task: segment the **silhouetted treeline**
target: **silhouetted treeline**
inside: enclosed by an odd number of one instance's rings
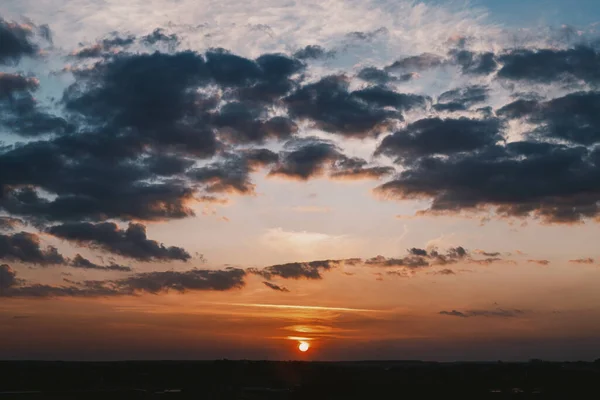
[[[548,398],[557,396],[565,398],[600,398],[600,362],[553,363],[534,360],[528,363],[437,363],[413,361],[381,362],[343,362],[338,363],[310,362],[221,361],[207,362],[164,361],[146,362],[0,362],[0,399],[138,399],[178,398],[183,399],[271,399],[302,400],[436,398],[460,396],[464,398]]]

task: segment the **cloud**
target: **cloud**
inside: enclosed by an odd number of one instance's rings
[[[393,72],[409,72],[422,71],[438,67],[443,65],[443,59],[437,55],[429,53],[424,53],[419,55],[407,57],[394,62],[385,68],[386,71]]]
[[[267,281],[264,281],[263,284],[268,287],[276,291],[284,292],[288,292],[290,291],[286,288],[275,284]]]
[[[113,33],[112,35],[99,41],[92,45],[85,46],[76,50],[72,54],[72,56],[80,59],[100,57],[108,57],[117,52],[117,49],[121,50],[133,44],[136,39],[134,35],[128,35],[123,37]]]
[[[241,288],[245,285],[244,278],[246,274],[244,270],[233,268],[229,268],[222,270],[205,270],[195,269],[187,271],[171,271],[142,273],[126,278],[111,282],[122,292],[146,292],[155,294],[166,291],[171,291],[184,292],[189,290],[194,291],[205,291],[209,290],[220,291],[224,291]]]
[[[517,49],[499,57],[503,65],[498,74],[500,78],[538,83],[549,83],[557,81],[578,79],[592,83],[600,83],[600,55],[596,49],[583,45],[575,48],[559,50],[551,49],[539,49],[535,50]]]
[[[142,41],[147,44],[152,45],[159,43],[159,42],[166,43],[171,46],[177,46],[180,42],[180,38],[175,34],[166,34],[164,30],[160,28],[157,28],[151,33],[142,37]]]
[[[492,208],[501,216],[520,217],[535,216],[548,223],[575,223],[598,215],[600,211],[597,204],[600,188],[595,182],[599,182],[600,160],[597,150],[551,143],[521,141],[492,145],[466,153],[462,153],[446,158],[423,157],[411,164],[393,180],[378,187],[375,191],[385,198],[398,199],[431,199],[430,212],[452,212],[467,211],[478,212]]]
[[[301,279],[318,280],[322,279],[321,273],[324,271],[328,271],[341,265],[344,260],[322,260],[320,261],[298,262],[268,266],[261,269],[252,268],[248,269],[248,272],[262,276],[270,281],[274,277],[279,277],[285,279]]]
[[[114,280],[76,282],[68,280],[69,286],[55,286],[25,282],[16,278],[16,272],[6,265],[1,265],[0,270],[0,296],[5,297],[91,297],[128,296],[143,293],[158,294],[171,291],[183,293],[189,291],[224,291],[242,288],[245,284],[244,279],[246,274],[244,270],[232,268],[221,270],[206,270],[194,269],[186,271],[171,271],[139,273],[122,279]]]
[[[378,131],[388,126],[392,120],[403,119],[399,111],[391,111],[384,108],[383,102],[388,103],[389,99],[379,96],[372,98],[357,92],[349,92],[349,78],[341,75],[331,75],[323,78],[318,82],[305,85],[295,91],[285,99],[290,115],[295,118],[308,120],[314,124],[316,128],[348,137],[364,137],[377,135]],[[395,103],[398,99],[390,99]],[[393,96],[395,92],[389,92]]]
[[[0,231],[10,231],[14,230],[17,226],[23,225],[24,223],[21,219],[17,218],[4,216],[0,216]]]
[[[488,98],[489,88],[483,86],[473,85],[444,92],[438,97],[437,102],[433,107],[438,111],[462,111],[470,108],[476,104],[485,102]]]
[[[76,268],[92,270],[116,271],[123,272],[131,272],[132,268],[127,266],[123,266],[112,262],[106,266],[99,265],[94,263],[83,257],[79,254],[77,254],[74,259],[70,260],[69,266]]]
[[[21,232],[9,235],[0,234],[0,259],[28,263],[45,266],[65,263],[65,259],[54,246],[49,246],[44,249],[41,246],[39,237],[35,234],[26,232]]]
[[[304,181],[313,178],[320,177],[328,170],[330,179],[340,180],[379,179],[396,171],[392,167],[369,166],[366,160],[356,157],[348,157],[343,154],[338,146],[329,141],[312,137],[293,140],[286,143],[286,149],[280,155],[278,164],[273,167],[269,173],[270,177],[280,177]]]
[[[581,259],[577,259],[569,260],[570,263],[579,264],[594,264],[595,262],[596,261],[592,258],[579,258]]]
[[[146,228],[143,224],[130,223],[127,229],[121,229],[114,223],[106,222],[97,224],[87,223],[70,223],[53,226],[47,229],[48,233],[60,238],[82,244],[143,262],[156,261],[187,261],[191,259],[190,254],[182,248],[173,246],[167,247],[162,244],[147,238],[146,233]]]
[[[445,268],[447,269],[438,270],[440,271],[435,271],[430,274],[434,275],[455,275],[456,273],[451,269]]]
[[[600,126],[600,117],[597,112],[600,108],[600,92],[575,92],[544,102],[533,100],[526,100],[520,99],[503,107],[498,111],[498,115],[505,115],[509,118],[523,118],[534,126],[531,132],[527,132],[527,136],[536,139],[548,139],[553,140],[557,139],[588,146],[600,142],[600,134],[597,130]]]
[[[455,310],[449,311],[440,311],[439,314],[441,315],[458,317],[462,318],[479,317],[497,317],[506,318],[519,317],[524,315],[526,313],[524,311],[517,309],[497,309],[493,310],[473,310],[459,311]]]
[[[481,149],[503,139],[500,133],[500,123],[497,119],[479,120],[462,117],[457,119],[451,119],[429,118],[420,120],[408,125],[407,127],[384,138],[374,154],[378,155],[382,154],[394,158],[397,163],[411,162],[425,156],[442,155],[449,155]]]
[[[436,248],[425,249],[415,248],[407,249],[407,253],[404,257],[396,258],[388,258],[380,255],[375,257],[364,260],[364,265],[389,268],[402,268],[401,270],[395,271],[391,271],[391,274],[403,276],[409,276],[419,270],[436,266],[450,265],[459,263],[470,264],[488,265],[497,262],[509,263],[513,261],[498,257],[481,259],[474,258],[474,254],[482,254],[477,252],[473,254],[461,246],[449,248],[446,252],[441,252]],[[432,274],[450,275],[455,273],[450,269],[443,269]],[[491,253],[484,252],[486,255]]]
[[[36,54],[39,48],[32,41],[33,32],[31,27],[4,20],[0,16],[0,64],[13,64],[18,62],[23,56],[32,56]]]
[[[10,266],[6,264],[2,264],[0,267],[0,289],[5,289],[10,287],[14,285],[17,281],[16,277],[16,273]]]
[[[537,259],[530,259],[526,261],[529,263],[537,264],[539,265],[546,266],[550,264],[550,262],[549,260]]]
[[[308,45],[301,49],[300,49],[294,53],[294,57],[298,59],[304,60],[313,59],[332,58],[335,54],[335,53],[331,51],[327,51],[322,47],[318,45]]]
[[[197,182],[206,185],[205,190],[209,193],[226,193],[253,194],[255,186],[250,179],[250,174],[256,171],[260,168],[276,163],[279,158],[277,154],[267,149],[252,149],[236,154],[229,154],[221,161],[217,161],[202,167],[196,168],[188,171],[188,176]]]
[[[30,137],[35,137],[51,133],[62,134],[72,131],[73,127],[66,120],[61,117],[51,114],[48,110],[41,106],[34,96],[34,92],[38,90],[39,86],[39,81],[34,77],[0,72],[0,125],[7,129],[7,131],[21,136]]]
[[[497,57],[494,53],[488,52],[478,53],[466,50],[450,52],[453,56],[455,64],[460,65],[463,74],[482,75],[488,75],[496,71],[498,67]]]

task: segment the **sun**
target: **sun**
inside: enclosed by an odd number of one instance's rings
[[[305,352],[309,350],[310,346],[311,345],[307,342],[300,342],[298,346],[298,348],[301,352]]]

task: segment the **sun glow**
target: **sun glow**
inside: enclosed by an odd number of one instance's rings
[[[308,342],[300,342],[298,346],[298,348],[301,352],[305,352],[309,350],[310,346]]]

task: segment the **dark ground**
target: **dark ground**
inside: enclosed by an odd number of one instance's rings
[[[179,362],[175,361],[78,363],[72,362],[0,362],[0,399],[160,399],[164,398],[183,399],[297,399],[320,400],[452,398],[533,398],[600,399],[600,363],[551,363],[536,361],[525,363],[430,363],[417,361],[333,363],[307,362],[225,361]]]

